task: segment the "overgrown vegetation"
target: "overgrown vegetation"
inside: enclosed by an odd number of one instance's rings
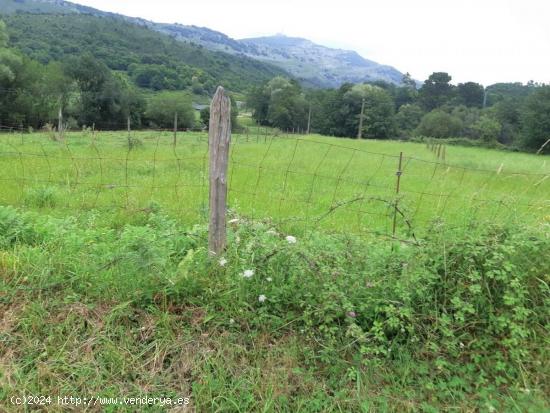
[[[434,223],[433,231],[417,246],[374,242],[348,236],[336,237],[315,233],[306,238],[289,237],[267,222],[240,220],[233,222],[226,256],[208,259],[205,227],[182,228],[156,208],[131,217],[126,223],[90,212],[58,219],[2,207],[0,211],[0,274],[2,321],[0,325],[2,370],[0,399],[4,407],[15,393],[110,395],[190,396],[197,411],[443,411],[542,411],[548,408],[548,327],[550,319],[549,264],[544,255],[550,246],[547,229],[489,225],[473,222],[465,232],[447,229],[444,223]]]

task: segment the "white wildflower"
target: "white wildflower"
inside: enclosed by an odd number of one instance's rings
[[[230,324],[234,324],[235,322],[235,320],[231,318],[229,321]]]
[[[279,235],[275,230],[271,229],[266,232],[266,233],[270,235],[277,236]]]
[[[269,282],[272,282],[274,280],[270,277],[269,276],[266,280]]]
[[[297,243],[297,239],[293,236],[290,236],[290,235],[285,238],[288,243],[291,244],[295,244]]]
[[[227,259],[226,259],[222,257],[219,261],[219,265],[222,267],[224,267],[227,263],[228,262]]]
[[[240,221],[237,217],[236,219],[233,219],[227,222],[230,224],[235,224],[239,222]]]
[[[266,296],[262,294],[263,295],[260,295],[258,299],[260,303],[262,303],[266,301],[267,299],[267,297]]]
[[[254,270],[248,269],[250,270],[245,270],[243,273],[243,277],[246,278],[251,278],[254,274]]]

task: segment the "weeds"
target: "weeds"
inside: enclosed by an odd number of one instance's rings
[[[196,411],[515,411],[542,411],[547,408],[548,328],[550,321],[549,264],[544,253],[550,249],[550,240],[545,231],[518,227],[472,225],[468,231],[449,230],[441,224],[416,246],[381,243],[348,236],[329,236],[317,232],[306,238],[284,232],[267,221],[232,221],[228,251],[214,260],[208,258],[205,226],[185,230],[156,207],[151,207],[141,221],[113,226],[93,213],[59,219],[0,207],[0,305],[3,318],[0,324],[0,362],[2,367],[0,401],[4,406],[11,395],[27,393],[122,395],[190,396]]]
[[[35,188],[31,189],[25,194],[24,201],[25,205],[27,206],[39,208],[53,208],[57,205],[58,197],[56,188],[52,187],[42,187],[40,188]]]

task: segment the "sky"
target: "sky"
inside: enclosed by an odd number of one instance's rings
[[[236,39],[277,34],[306,38],[326,46],[355,50],[364,57],[379,63],[393,66],[404,73],[408,72],[417,80],[425,80],[432,72],[443,71],[451,74],[453,83],[475,81],[487,86],[496,82],[530,81],[550,83],[550,0],[341,0],[337,1],[285,0],[195,0],[191,1],[159,0],[73,0],[73,2],[104,10],[166,23],[178,23],[205,27],[222,32]]]

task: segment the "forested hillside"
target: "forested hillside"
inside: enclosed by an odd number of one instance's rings
[[[100,17],[82,14],[63,15],[23,14],[2,16],[7,25],[11,47],[18,49],[28,56],[42,63],[53,61],[62,61],[72,56],[79,56],[89,53],[113,70],[126,72],[137,86],[157,90],[175,90],[192,89],[194,93],[211,93],[217,84],[221,84],[234,91],[246,91],[253,85],[263,82],[285,71],[271,65],[248,58],[234,56],[220,52],[213,52],[194,44],[181,42],[138,25],[125,22],[115,17]]]
[[[246,57],[278,67],[300,80],[302,84],[315,87],[337,87],[347,82],[358,83],[369,81],[384,81],[399,84],[403,74],[394,68],[364,58],[354,51],[335,49],[316,44],[306,39],[290,37],[279,35],[239,40],[231,38],[223,33],[206,28],[189,25],[162,23],[107,12],[78,4],[60,0],[0,0],[0,11],[5,14],[23,13],[75,15],[83,14],[101,17],[113,18],[118,21],[131,23],[143,26],[182,42],[191,43],[202,46],[207,50],[224,52],[239,57]]]

